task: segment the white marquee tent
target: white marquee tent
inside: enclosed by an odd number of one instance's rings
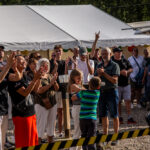
[[[125,23],[117,19],[98,9],[91,5],[87,5],[53,6],[49,6],[46,5],[42,6],[0,6],[0,17],[1,21],[0,30],[0,44],[5,45],[7,49],[11,49],[15,50],[18,49],[22,50],[26,49],[30,50],[35,49],[39,50],[40,49],[44,50],[53,48],[54,45],[58,44],[62,44],[66,48],[73,47],[79,43],[82,43],[84,46],[91,47],[94,39],[95,32],[101,31],[100,39],[98,42],[98,46],[104,47],[107,46],[111,47],[114,46],[119,46],[144,45],[150,45],[150,36],[144,35],[136,35],[134,30],[122,30],[130,27]]]
[[[65,47],[75,46],[76,44],[76,40],[69,35],[65,33],[65,32],[61,30],[53,24],[48,21],[26,6],[0,6],[0,44],[4,45],[5,46],[7,50],[31,50],[35,49],[36,50],[40,50],[40,49],[44,50],[52,48],[57,44],[61,44]]]

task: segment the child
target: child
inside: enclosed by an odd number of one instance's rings
[[[74,101],[78,99],[81,99],[80,104],[81,102],[80,117],[80,121],[81,137],[88,137],[95,136],[96,134],[96,129],[97,111],[97,106],[100,94],[100,90],[101,79],[100,81],[99,77],[93,77],[89,82],[89,90],[83,90],[79,92],[75,95],[72,96],[72,100]],[[83,146],[83,150],[94,150],[96,149],[95,145],[90,145],[86,146]]]
[[[72,69],[72,73],[71,71],[68,87],[68,91],[71,95],[77,93],[81,90],[84,90],[84,88],[82,84],[82,75],[81,71],[77,70],[79,69],[74,69],[73,71]],[[76,139],[80,137],[81,135],[79,120],[80,106],[80,99],[75,100],[77,101],[73,101],[72,114],[73,119],[74,123],[74,133],[73,138]],[[72,150],[75,149],[77,148],[72,148]]]

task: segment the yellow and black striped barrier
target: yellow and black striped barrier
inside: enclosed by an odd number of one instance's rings
[[[99,134],[97,136],[89,137],[84,138],[76,139],[61,141],[57,141],[53,143],[47,143],[36,146],[28,147],[12,149],[9,150],[56,150],[66,148],[64,149],[77,146],[83,146],[92,144],[96,143],[100,143],[112,141],[119,140],[123,139],[132,138],[143,136],[150,135],[150,128],[146,128],[144,129],[139,129],[132,131],[128,131],[120,133],[115,134],[111,134],[107,135]]]

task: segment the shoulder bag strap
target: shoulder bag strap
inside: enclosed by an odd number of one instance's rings
[[[136,63],[140,71],[141,68],[137,61],[134,57],[133,55],[132,57]]]

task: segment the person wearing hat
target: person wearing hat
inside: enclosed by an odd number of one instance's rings
[[[121,115],[121,103],[122,99],[124,99],[126,107],[126,111],[128,116],[127,124],[134,124],[136,123],[131,116],[131,87],[129,83],[129,76],[130,74],[133,70],[131,65],[129,61],[124,57],[123,58],[122,49],[118,48],[114,48],[113,50],[114,56],[112,56],[112,60],[118,64],[120,68],[120,75],[118,79],[118,84],[119,100],[119,108],[118,106],[119,118],[120,124],[123,124],[123,119]]]
[[[83,81],[84,85],[86,82],[87,84],[89,80],[92,74],[93,76],[94,72],[94,62],[93,60],[89,60],[89,56],[86,48],[84,47],[79,47],[79,59],[77,59],[76,64],[77,62],[76,66],[77,65],[76,67],[83,72]]]

